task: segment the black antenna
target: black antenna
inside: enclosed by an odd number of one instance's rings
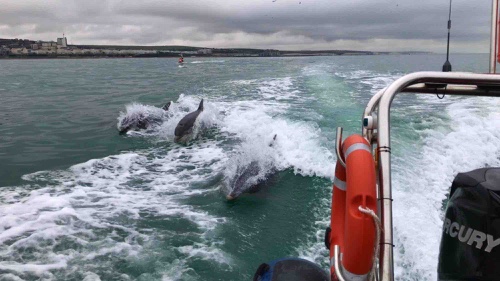
[[[446,61],[443,66],[442,69],[443,72],[450,72],[452,71],[452,67],[450,62],[449,61],[449,52],[450,38],[451,20],[451,12],[452,0],[450,0],[449,11],[448,30],[448,35],[447,48],[447,52]]]

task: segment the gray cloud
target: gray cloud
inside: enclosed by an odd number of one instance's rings
[[[445,44],[448,1],[422,0],[418,1],[370,0],[257,0],[250,1],[238,0],[171,0],[167,1],[157,0],[140,1],[122,0],[0,0],[0,38],[52,39],[65,32],[73,44],[185,44],[210,47],[253,47],[291,49],[330,49],[339,48],[387,51],[402,50],[442,51]],[[489,45],[484,43],[489,37],[491,1],[476,1],[454,0],[452,15],[452,51],[487,52]]]

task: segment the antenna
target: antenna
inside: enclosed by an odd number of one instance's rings
[[[452,71],[452,67],[450,62],[449,61],[449,52],[450,38],[451,20],[451,12],[452,0],[450,0],[449,11],[448,30],[447,50],[446,61],[443,66],[442,69],[443,72],[450,72]]]

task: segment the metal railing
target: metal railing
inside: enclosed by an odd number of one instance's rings
[[[489,69],[489,73],[496,73],[496,63],[497,57],[496,57],[498,50],[498,0],[492,0],[492,10],[491,19],[490,42],[490,50]]]
[[[381,241],[381,251],[379,263],[379,280],[388,281],[394,281],[393,240],[392,189],[391,177],[390,109],[392,102],[397,94],[403,93],[412,94],[437,94],[456,95],[500,97],[500,75],[486,74],[439,72],[416,72],[402,77],[395,81],[390,86],[374,95],[364,111],[363,120],[377,116],[378,120],[374,122],[372,128],[362,127],[362,134],[372,145],[372,149],[378,160],[378,195],[380,203],[379,215],[384,229]],[[376,149],[373,148],[376,142]]]

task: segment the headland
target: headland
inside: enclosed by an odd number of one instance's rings
[[[148,57],[177,57],[181,56],[190,57],[276,57],[299,56],[326,56],[349,55],[369,55],[392,54],[403,54],[424,53],[422,52],[380,52],[349,50],[309,50],[293,51],[269,49],[235,48],[210,48],[187,46],[129,46],[107,45],[71,45],[67,43],[67,38],[63,36],[55,41],[37,41],[26,39],[0,39],[0,58],[91,58],[101,58]]]

